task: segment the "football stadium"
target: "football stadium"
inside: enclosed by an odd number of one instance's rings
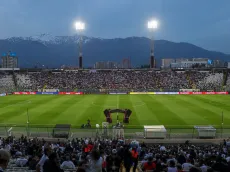
[[[229,10],[230,2],[219,2],[211,0],[207,2],[183,1],[132,1],[122,0],[110,1],[106,0],[76,1],[72,0],[64,1],[17,1],[1,0],[0,5],[0,20],[2,24],[0,36],[0,172],[185,172],[230,172],[230,74],[229,29]],[[144,24],[143,19],[152,15]],[[42,31],[51,31],[46,33],[38,34]]]
[[[198,172],[216,169],[221,172],[229,171],[228,166],[229,162],[230,128],[230,110],[229,101],[230,81],[229,68],[209,68],[208,61],[206,66],[195,63],[186,64],[186,68],[173,68],[164,69],[156,67],[155,58],[151,52],[149,68],[83,69],[83,58],[80,52],[79,57],[79,66],[75,68],[45,69],[41,68],[27,69],[21,69],[16,66],[12,68],[0,68],[0,147],[0,165],[10,172],[21,171],[30,172],[39,171],[95,171],[93,167],[98,166],[96,172],[107,171],[115,172],[124,171],[168,171],[172,169],[176,172],[180,170],[189,172],[194,170]],[[11,52],[3,59],[13,59]]]
[[[106,70],[86,70],[83,69],[70,71],[56,70],[29,72],[17,71],[12,73],[6,72],[1,74],[1,88],[5,88],[5,93],[0,97],[1,101],[0,121],[4,130],[11,128],[11,132],[16,133],[21,128],[25,127],[24,133],[42,137],[44,134],[44,128],[48,128],[49,132],[54,129],[56,125],[64,124],[69,125],[72,130],[76,130],[79,132],[73,132],[69,131],[68,136],[87,134],[95,138],[98,125],[101,130],[105,124],[108,131],[111,130],[116,126],[121,125],[124,130],[122,137],[145,137],[145,127],[149,127],[153,129],[163,127],[165,133],[161,137],[165,138],[174,137],[186,137],[196,138],[200,136],[196,127],[205,127],[217,130],[213,136],[207,134],[207,137],[221,137],[228,134],[230,120],[228,116],[230,108],[228,104],[229,98],[226,85],[230,82],[226,72],[216,71],[181,71],[143,70],[134,69],[132,70],[121,69],[115,70],[110,69]],[[114,137],[111,131],[106,137]],[[100,131],[99,135],[104,135]],[[153,134],[151,138],[156,138]]]

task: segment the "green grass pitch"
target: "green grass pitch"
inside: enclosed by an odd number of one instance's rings
[[[77,127],[84,123],[85,124],[88,118],[91,119],[92,127],[96,124],[100,124],[105,121],[105,117],[103,113],[104,109],[109,108],[128,108],[132,110],[132,114],[130,118],[130,123],[125,125],[129,128],[143,127],[143,125],[164,125],[169,128],[191,128],[195,125],[213,125],[217,127],[221,127],[222,115],[222,111],[224,114],[224,127],[230,127],[230,96],[226,95],[14,95],[10,96],[0,97],[0,125],[26,125],[27,119],[27,107],[29,113],[30,125],[39,125],[52,126],[56,124],[70,124]],[[114,124],[116,121],[116,113],[112,115]],[[119,119],[121,122],[123,118],[123,114],[119,114]]]

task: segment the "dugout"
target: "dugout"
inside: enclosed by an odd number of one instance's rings
[[[149,126],[151,125],[147,126],[145,124],[144,129],[144,138],[148,139],[149,138],[162,139],[166,138],[167,134],[167,132],[166,128],[162,125],[153,125]]]
[[[199,138],[215,138],[216,134],[216,129],[212,126],[194,126],[194,128],[197,132]]]
[[[56,138],[68,138],[69,136],[70,129],[71,125],[69,124],[56,124],[53,130],[53,137]]]

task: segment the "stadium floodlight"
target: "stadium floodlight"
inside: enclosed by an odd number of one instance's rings
[[[82,63],[83,59],[82,55],[83,57],[82,52],[82,36],[83,35],[79,34],[80,37],[79,42],[79,66],[80,70],[83,66]],[[80,34],[84,29],[85,31],[85,23],[80,21],[77,21],[75,24],[76,31],[77,30]]]
[[[154,50],[154,40],[153,35],[151,37],[151,46],[150,61],[150,68],[154,68],[155,66]],[[153,34],[153,30],[154,32],[158,27],[158,21],[156,20],[149,20],[147,26],[148,28],[151,32]]]
[[[77,31],[81,31],[85,29],[85,23],[84,23],[80,21],[79,21],[75,23],[75,27]]]
[[[152,21],[148,21],[148,29],[152,30],[157,29],[158,25],[158,21],[156,20],[150,20]]]

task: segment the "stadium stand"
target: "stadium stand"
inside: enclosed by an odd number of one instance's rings
[[[226,80],[226,85],[229,89],[230,87],[230,74],[228,74],[227,81]]]
[[[0,92],[1,92],[13,91],[15,89],[15,85],[13,80],[13,76],[12,74],[0,72]]]
[[[32,85],[30,80],[30,76],[26,74],[23,73],[19,74],[16,73],[16,76],[18,87],[23,88],[30,88]]]
[[[151,71],[121,70],[116,71],[82,71],[78,72],[74,71],[60,72],[32,72],[27,74],[21,73],[17,73],[17,78],[19,87],[36,90],[45,88],[48,89],[55,89],[59,88],[74,89],[76,88],[81,89],[147,89],[193,89],[193,88],[205,90],[213,90],[222,88],[223,84],[223,73],[200,72],[196,71],[192,72],[180,71],[168,71],[170,72],[159,71],[155,72]],[[12,80],[10,76],[7,75],[9,81],[8,82]],[[11,85],[14,83],[10,82],[9,84]]]
[[[205,77],[204,75],[204,79],[199,82],[200,88],[207,90],[209,90],[215,88],[221,88],[223,83],[223,73],[211,73],[207,74]]]
[[[43,172],[50,171],[97,171],[120,171],[118,170],[129,171],[136,167],[138,171],[172,172],[174,171],[187,172],[195,170],[199,172],[215,171],[226,172],[230,171],[230,167],[229,140],[223,142],[219,145],[205,144],[193,145],[188,142],[179,145],[177,144],[150,144],[140,143],[135,140],[112,140],[108,139],[98,140],[100,139],[93,140],[89,138],[68,140],[64,141],[57,140],[48,142],[43,139],[39,141],[37,138],[29,139],[23,136],[19,139],[9,137],[5,139],[1,138],[0,140],[2,149],[10,152],[11,158],[6,171],[12,172],[17,171],[25,171],[23,172],[35,171],[38,163]],[[3,157],[0,150],[0,160]]]

